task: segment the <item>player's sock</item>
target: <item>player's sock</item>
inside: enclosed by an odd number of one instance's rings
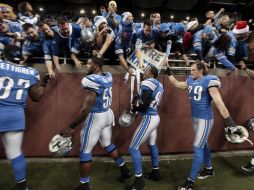
[[[12,169],[15,177],[15,179],[17,183],[26,179],[26,163],[25,159],[24,154],[22,154],[17,157],[11,160]]]
[[[150,145],[148,146],[150,151],[152,162],[152,166],[154,169],[158,169],[159,167],[158,153],[158,149],[156,144],[154,145]]]
[[[198,175],[198,173],[202,165],[203,161],[203,148],[194,147],[194,158],[192,162],[192,167],[191,171],[190,176],[191,179],[196,180],[196,179]]]
[[[204,159],[205,167],[207,168],[211,168],[212,167],[211,154],[208,144],[206,143],[204,147]]]
[[[135,176],[137,174],[142,174],[142,158],[139,150],[135,150],[134,148],[129,148],[129,151],[131,155],[133,162]]]

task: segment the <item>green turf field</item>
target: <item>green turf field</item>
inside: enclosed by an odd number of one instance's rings
[[[75,186],[79,183],[79,172],[78,163],[69,162],[67,163],[27,163],[28,173],[28,181],[32,190],[73,190]],[[215,175],[214,177],[202,180],[198,180],[195,186],[195,190],[254,190],[254,176],[243,174],[240,169],[240,166],[245,164],[249,159],[249,157],[244,156],[240,157],[218,157],[213,159],[214,161]],[[163,180],[159,182],[153,182],[146,180],[146,185],[145,190],[175,190],[178,185],[185,181],[190,169],[191,160],[178,160],[174,161],[160,161],[160,169]],[[115,179],[119,171],[117,167],[115,167],[114,163],[107,163],[93,162],[93,168],[91,176],[92,179],[91,184],[91,190],[124,190],[127,185],[131,184],[134,178],[123,183],[119,183]],[[6,163],[0,163],[0,190],[12,190],[14,187],[13,179],[10,165]],[[143,162],[143,168],[145,172],[150,170],[150,162]],[[131,162],[126,164],[131,168]]]

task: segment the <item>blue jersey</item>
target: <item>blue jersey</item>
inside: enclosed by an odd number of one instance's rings
[[[144,31],[142,30],[139,31],[136,35],[135,49],[141,49],[144,44],[146,45],[150,45],[151,43],[155,42],[156,38],[157,40],[158,34],[158,30],[156,29],[152,29],[151,34],[150,32],[149,36],[145,36]]]
[[[82,80],[82,86],[84,89],[88,89],[93,91],[96,92],[97,96],[96,101],[92,108],[91,112],[95,112],[95,113],[108,111],[112,102],[112,83],[113,81],[112,74],[108,72],[106,72],[101,75],[93,74],[85,76]]]
[[[140,91],[140,95],[142,98],[142,94],[146,91],[150,91],[152,94],[151,98],[152,100],[150,104],[148,110],[147,108],[146,112],[142,113],[142,115],[158,115],[157,107],[159,104],[164,91],[163,88],[162,84],[160,82],[153,78],[150,78],[143,80],[141,84]]]
[[[39,74],[37,70],[29,67],[19,65],[4,61],[0,60],[0,132],[9,131],[21,130],[25,128],[25,124],[24,107],[25,107],[29,88],[35,84],[39,78]]]
[[[62,36],[58,28],[54,28],[52,29],[57,31],[54,36],[54,38],[52,42],[52,55],[57,56],[64,54],[69,55],[72,47],[73,46],[76,39],[80,37],[81,29],[79,25],[75,24],[69,24],[69,28],[70,32],[68,37]]]
[[[209,88],[212,87],[218,87],[218,89],[221,85],[220,81],[218,77],[213,75],[206,75],[199,79],[195,80],[190,76],[187,78],[187,82],[191,104],[192,117],[204,119],[212,119],[213,117],[212,107],[211,105],[212,99],[209,93]]]
[[[30,57],[42,57],[44,56],[43,49],[43,43],[44,39],[43,36],[39,35],[38,39],[34,40],[35,41],[28,40],[28,39],[24,41],[22,48],[22,55],[24,55]]]
[[[213,46],[212,46],[209,51],[207,56],[211,58],[216,58],[216,60],[222,64],[227,68],[231,70],[235,70],[236,68],[233,63],[230,62],[226,56],[224,51],[221,50],[216,48]]]

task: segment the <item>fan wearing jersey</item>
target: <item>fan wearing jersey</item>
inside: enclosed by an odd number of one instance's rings
[[[16,183],[17,190],[28,190],[26,183],[26,163],[24,155],[21,148],[22,144],[25,127],[25,113],[24,109],[26,105],[26,101],[28,96],[29,95],[33,101],[39,101],[44,93],[44,89],[50,77],[47,75],[43,78],[41,83],[36,84],[39,80],[39,73],[36,69],[29,67],[20,65],[15,63],[19,62],[22,55],[19,47],[12,45],[6,45],[3,54],[4,60],[0,60],[0,135],[6,154],[7,158],[11,161],[12,168]],[[7,189],[11,189],[9,186]]]
[[[158,114],[157,107],[159,105],[161,97],[164,91],[162,85],[156,78],[158,75],[158,69],[151,65],[146,70],[144,74],[144,79],[141,84],[140,91],[140,97],[137,106],[135,102],[132,106],[131,112],[134,113],[139,112],[142,116],[142,120],[141,122],[135,131],[130,144],[129,149],[133,162],[133,166],[135,175],[135,180],[133,184],[127,190],[140,190],[144,188],[145,184],[143,179],[142,162],[141,154],[139,149],[142,144],[146,142],[150,151],[151,156],[152,160],[152,172],[144,175],[147,178],[152,180],[159,181],[160,179],[159,168],[158,153],[158,149],[156,144],[157,134],[157,128],[160,122],[160,118]]]
[[[179,82],[175,77],[171,75],[169,68],[168,73],[170,82],[176,87],[182,89],[188,89],[189,93],[193,123],[193,127],[195,132],[195,137],[193,145],[194,147],[194,158],[192,164],[192,168],[190,173],[185,183],[177,188],[180,190],[189,190],[193,189],[194,183],[197,179],[204,179],[210,177],[214,175],[211,158],[210,150],[208,144],[208,140],[209,134],[212,128],[214,120],[212,109],[212,102],[213,100],[220,113],[225,120],[226,126],[228,126],[226,129],[233,133],[237,130],[236,125],[230,115],[227,109],[222,100],[219,90],[221,83],[218,77],[214,75],[207,75],[207,68],[203,62],[194,62],[191,67],[191,76],[189,76],[185,82]],[[205,169],[199,173],[199,171],[204,161]]]
[[[84,88],[86,96],[85,96],[83,105],[79,112],[78,116],[74,120],[66,129],[62,132],[64,136],[69,136],[73,132],[75,127],[79,125],[84,119],[85,121],[84,126],[81,131],[80,163],[80,184],[77,190],[86,190],[90,189],[89,186],[91,166],[92,156],[92,150],[99,140],[101,145],[110,156],[115,160],[116,164],[120,169],[121,174],[118,178],[119,181],[123,181],[130,177],[130,172],[126,166],[124,160],[120,155],[116,146],[111,143],[112,129],[112,125],[114,125],[114,114],[110,108],[112,100],[112,85],[113,81],[112,74],[108,72],[102,73],[102,67],[104,63],[102,59],[95,57],[91,57],[87,62],[86,68],[88,72],[86,76],[82,80],[82,88]]]

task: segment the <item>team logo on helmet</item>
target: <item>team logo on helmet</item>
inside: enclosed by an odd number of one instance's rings
[[[126,109],[121,115],[119,118],[119,123],[120,127],[125,128],[131,126],[135,119],[135,114],[129,112],[128,113]]]
[[[52,156],[60,157],[68,155],[71,150],[73,146],[73,139],[70,135],[70,137],[64,137],[59,134],[56,134],[58,135],[53,136],[49,144],[49,151],[54,155]]]
[[[84,28],[83,30],[82,28],[81,34],[81,38],[84,43],[93,43],[95,39],[95,36],[92,30],[88,28]]]
[[[249,129],[254,131],[254,118],[250,118],[248,122],[248,127]]]

